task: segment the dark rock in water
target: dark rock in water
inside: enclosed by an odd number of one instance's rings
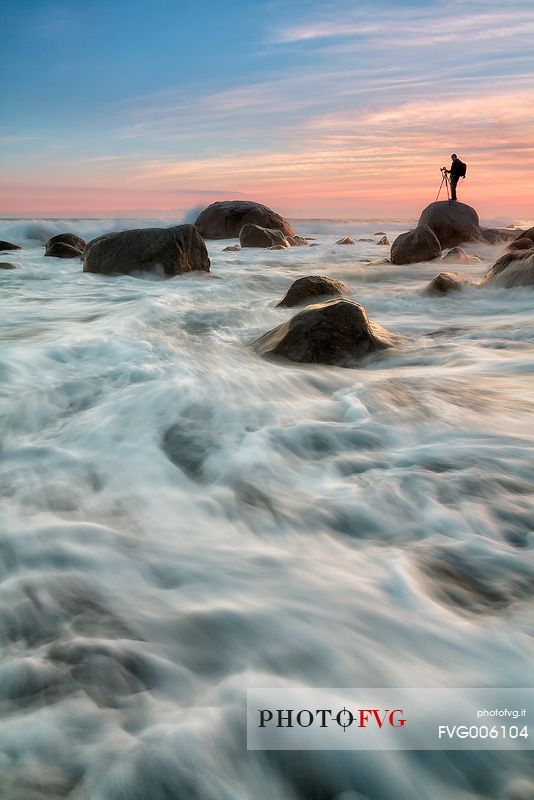
[[[194,224],[203,238],[213,239],[237,238],[240,234],[241,228],[248,223],[258,225],[265,228],[279,230],[285,235],[290,236],[294,234],[292,226],[278,214],[271,209],[259,203],[249,201],[235,200],[214,202],[201,212]]]
[[[441,261],[451,263],[480,263],[482,259],[479,256],[467,254],[463,249],[459,247],[455,247],[450,250],[447,254],[442,257]]]
[[[20,250],[24,249],[20,246],[4,240],[0,240],[0,251]]]
[[[21,264],[17,262],[0,262],[0,270],[12,270],[22,268],[22,264]]]
[[[288,243],[292,246],[308,246],[308,241],[304,237],[297,235],[292,236],[287,236]]]
[[[452,291],[456,291],[460,289],[469,282],[457,272],[442,272],[437,275],[427,286],[424,291],[424,294],[433,295],[442,295],[447,294]]]
[[[517,237],[517,230],[502,229],[496,228],[481,228],[481,235],[483,240],[490,244],[497,244],[506,241],[510,241]]]
[[[381,231],[373,233],[376,236],[386,236],[386,233],[382,231]]]
[[[534,241],[529,238],[524,237],[514,240],[509,244],[507,249],[508,251],[519,250],[526,250],[534,248]]]
[[[89,242],[84,253],[84,272],[110,274],[130,274],[143,271],[150,271],[170,277],[192,271],[210,272],[210,261],[204,241],[194,225],[180,225],[168,228],[158,228],[136,229],[106,234]]]
[[[270,229],[254,224],[247,224],[242,227],[239,235],[241,247],[247,247],[268,248],[280,245],[284,248],[289,248],[290,244],[281,230],[275,229]]]
[[[241,246],[239,245],[230,245],[223,248],[223,252],[226,251],[231,251],[236,252],[241,250]]]
[[[478,285],[481,287],[490,286],[496,288],[513,288],[519,286],[529,286],[534,287],[534,252],[531,250],[522,251],[516,250],[505,254],[499,258],[491,268],[484,276]]]
[[[45,255],[54,255],[48,252],[49,248],[50,248],[57,243],[67,244],[83,253],[86,247],[86,243],[84,239],[72,233],[63,233],[52,236],[46,243],[46,251]]]
[[[279,307],[294,307],[308,302],[313,299],[323,296],[336,296],[343,295],[347,287],[342,281],[337,280],[324,276],[313,275],[300,278],[293,282],[283,299],[278,304]]]
[[[77,248],[67,243],[60,241],[58,241],[51,244],[49,242],[46,249],[45,256],[49,257],[64,258],[68,259],[73,258],[80,258],[83,256],[83,252]]]
[[[428,225],[436,235],[442,248],[454,247],[462,243],[482,239],[478,215],[473,208],[465,204],[457,202],[449,204],[447,200],[432,203],[423,210],[418,225]]]
[[[390,245],[391,243],[386,235],[384,235],[377,243],[377,245]]]
[[[360,238],[356,241],[363,242],[369,242],[373,243],[374,241],[373,239],[369,238]]]
[[[414,229],[397,237],[392,246],[390,255],[392,264],[402,265],[433,260],[441,256],[441,249],[439,241],[429,226],[420,224]]]
[[[336,244],[341,245],[354,245],[355,243],[354,239],[353,238],[349,236],[345,236],[340,239],[340,240],[336,241]]]
[[[396,343],[397,339],[385,329],[369,321],[365,309],[360,305],[344,298],[306,307],[287,322],[268,332],[258,339],[255,344],[256,351],[263,356],[271,355],[283,357],[298,363],[320,363],[348,367],[356,365],[359,360],[371,353],[391,347]]]

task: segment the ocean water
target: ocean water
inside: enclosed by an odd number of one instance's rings
[[[126,220],[2,220],[0,237],[26,246],[1,258],[22,263],[22,270],[0,271],[0,656],[0,799],[5,800],[467,800],[530,800],[534,795],[533,758],[514,753],[246,752],[245,689],[253,686],[530,687],[534,673],[533,440],[534,320],[532,291],[470,288],[443,298],[425,297],[420,290],[441,269],[436,262],[399,267],[379,263],[390,251],[376,244],[378,230],[393,236],[411,226],[401,222],[300,222],[296,231],[315,238],[316,247],[222,252],[228,242],[208,242],[213,272],[168,279],[84,275],[79,262],[44,257],[43,241],[67,229],[89,239],[105,231],[155,223]],[[342,278],[373,320],[404,338],[402,346],[352,369],[261,360],[251,347],[255,339],[296,312],[275,307],[293,280],[308,273]],[[500,253],[499,246],[467,246],[486,260],[481,265],[448,267],[477,280]],[[364,240],[351,247],[334,244],[345,233]]]

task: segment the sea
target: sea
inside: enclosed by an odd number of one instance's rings
[[[533,800],[534,760],[529,752],[246,751],[246,688],[261,687],[416,687],[421,688],[530,687],[534,677],[534,460],[534,294],[530,288],[465,288],[443,297],[426,296],[422,289],[444,267],[477,282],[505,246],[473,243],[464,249],[483,258],[479,263],[441,266],[438,261],[397,267],[386,262],[390,247],[377,244],[384,232],[391,241],[414,222],[398,220],[297,220],[294,227],[311,245],[283,251],[253,249],[225,252],[228,241],[207,241],[212,273],[193,273],[166,280],[153,275],[116,277],[83,273],[80,261],[44,257],[44,242],[54,234],[71,230],[88,240],[110,230],[176,224],[176,220],[86,219],[2,219],[0,237],[25,248],[0,257],[22,265],[0,276],[0,799],[14,800]],[[344,280],[350,298],[364,306],[371,320],[402,337],[399,346],[350,369],[262,359],[252,347],[256,339],[297,312],[276,306],[294,280],[309,273]],[[354,246],[335,244],[345,234],[354,237]]]

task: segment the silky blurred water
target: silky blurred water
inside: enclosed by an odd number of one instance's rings
[[[532,684],[534,567],[532,530],[534,328],[531,289],[466,289],[446,297],[426,297],[420,291],[441,268],[435,263],[398,267],[380,262],[390,251],[376,244],[380,230],[393,239],[404,223],[301,223],[299,230],[320,246],[279,251],[222,251],[229,242],[208,242],[213,272],[166,280],[84,274],[80,262],[44,257],[43,241],[67,229],[87,237],[139,222],[93,221],[1,221],[0,238],[20,242],[26,249],[1,255],[24,268],[1,272],[0,361],[0,798],[8,800],[63,798],[101,800],[413,800],[526,800],[534,796],[534,766],[525,756],[501,753],[259,753],[245,751],[245,689],[253,686],[382,687],[528,686]],[[250,347],[257,337],[295,313],[275,307],[293,280],[309,273],[343,279],[374,321],[405,338],[403,345],[353,370],[264,360]],[[500,247],[467,246],[486,260],[474,266],[445,266],[477,280],[500,252]],[[334,244],[345,233],[364,240],[351,247]]]

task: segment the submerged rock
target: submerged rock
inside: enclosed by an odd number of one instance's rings
[[[480,263],[482,260],[478,255],[470,255],[461,248],[459,247],[454,247],[447,254],[442,257],[441,261],[451,263]]]
[[[484,276],[480,282],[479,286],[484,287],[489,285],[496,288],[513,288],[519,286],[534,286],[534,253],[532,250],[522,251],[517,250],[505,254],[499,258],[491,268]]]
[[[257,202],[237,200],[214,202],[201,212],[196,220],[195,225],[202,237],[210,239],[238,238],[242,227],[246,224],[254,224],[269,229],[281,230],[284,235],[290,236],[294,234],[293,228],[285,219],[268,207]]]
[[[23,267],[23,265],[17,262],[0,262],[0,270],[10,270],[19,269]]]
[[[355,243],[354,239],[350,236],[346,236],[339,239],[341,240],[336,241],[336,244],[341,245],[354,245]]]
[[[392,246],[390,255],[392,264],[402,265],[433,260],[441,256],[441,248],[438,239],[429,226],[420,224],[414,229],[397,237]]]
[[[496,244],[511,240],[517,237],[517,232],[514,230],[494,228],[481,228],[481,236],[484,241],[491,244]]]
[[[456,202],[451,204],[447,201],[433,202],[423,210],[418,225],[428,225],[436,235],[442,248],[453,247],[462,243],[474,240],[481,240],[482,236],[477,212],[471,207],[463,203]]]
[[[53,255],[53,253],[49,253],[49,249],[58,243],[66,244],[83,253],[86,247],[86,243],[84,239],[72,233],[63,233],[52,236],[46,243],[46,250],[45,255]]]
[[[20,246],[4,240],[0,240],[0,251],[20,250],[24,249]]]
[[[240,245],[230,245],[223,248],[223,252],[226,251],[232,251],[236,252],[242,249]]]
[[[281,230],[275,229],[270,229],[254,224],[247,224],[242,227],[239,235],[241,247],[271,248],[278,245],[285,249],[290,247],[289,241],[286,238]]]
[[[304,304],[313,299],[323,296],[336,296],[343,295],[347,287],[342,281],[336,280],[325,276],[315,275],[300,278],[293,282],[283,299],[278,304],[279,307],[293,307]]]
[[[390,245],[391,243],[388,238],[388,237],[384,235],[377,243],[377,245]]]
[[[74,258],[81,258],[83,255],[83,251],[65,242],[57,241],[51,244],[48,242],[45,254],[46,257],[67,258],[65,259]]]
[[[347,367],[354,366],[364,357],[374,352],[391,347],[397,342],[396,337],[383,328],[369,321],[366,311],[361,305],[345,299],[340,299],[306,307],[287,322],[266,333],[255,342],[255,349],[263,356],[271,355],[283,357],[298,363],[320,363]]]
[[[447,294],[452,291],[456,291],[460,289],[469,282],[457,272],[441,272],[430,282],[424,290],[424,294],[431,295],[442,295]]]
[[[106,234],[89,242],[84,253],[84,271],[107,274],[130,274],[143,271],[150,271],[170,277],[192,271],[210,271],[210,261],[204,241],[193,225],[181,225],[168,228],[158,228],[136,229]]]
[[[307,239],[299,235],[292,236],[287,236],[288,243],[292,246],[308,246],[308,242]]]

